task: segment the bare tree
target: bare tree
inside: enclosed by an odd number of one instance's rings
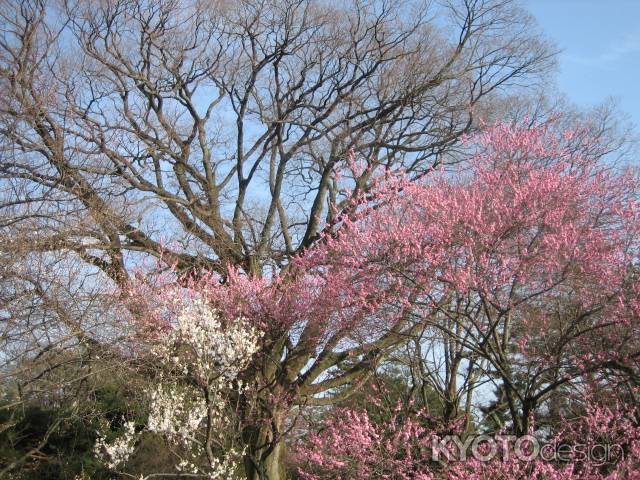
[[[473,110],[511,84],[547,71],[552,53],[539,38],[527,34],[529,19],[506,2],[471,1],[442,9],[416,3],[400,7],[390,2],[356,2],[343,6],[327,2],[241,2],[237,4],[194,2],[66,2],[60,10],[38,1],[5,8],[3,52],[3,134],[6,150],[2,169],[4,178],[27,180],[53,207],[67,204],[66,223],[71,232],[60,232],[63,241],[51,241],[51,248],[72,250],[119,282],[127,276],[126,256],[130,251],[158,255],[161,240],[180,239],[185,248],[165,249],[165,255],[185,269],[200,265],[222,270],[227,262],[258,274],[266,263],[284,264],[287,257],[310,245],[344,199],[336,188],[335,175],[350,148],[371,161],[420,176],[434,167],[461,135],[473,128]],[[366,190],[368,179],[364,175],[353,180]]]

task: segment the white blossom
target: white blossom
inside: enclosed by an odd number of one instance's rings
[[[111,469],[115,469],[127,461],[134,450],[137,437],[135,430],[135,426],[134,422],[126,422],[124,426],[124,435],[118,438],[112,443],[106,443],[103,437],[99,435],[95,445],[94,450],[97,456],[104,459],[107,466]]]
[[[187,441],[191,438],[207,414],[207,407],[202,397],[197,395],[196,389],[184,388],[180,391],[177,385],[159,385],[150,393],[150,413],[147,425],[149,431],[165,435],[173,439],[178,439],[182,441]]]
[[[159,360],[185,373],[192,373],[198,380],[209,383],[223,376],[228,381],[233,381],[247,366],[250,360],[257,350],[260,332],[241,318],[230,320],[224,325],[218,312],[209,305],[205,298],[187,298],[175,296],[170,299],[172,309],[176,312],[175,322],[172,329],[156,344],[152,350]]]
[[[156,385],[149,390],[149,415],[147,425],[148,431],[161,435],[169,442],[181,447],[184,456],[175,467],[181,472],[203,475],[210,479],[223,479],[232,478],[243,453],[229,447],[220,458],[208,458],[207,468],[199,467],[204,449],[198,438],[199,431],[206,427],[211,429],[210,434],[222,440],[230,427],[226,413],[229,394],[233,392],[237,395],[245,388],[239,376],[247,367],[253,356],[258,350],[258,343],[261,333],[242,318],[224,319],[203,297],[195,296],[188,297],[175,293],[163,298],[165,308],[173,314],[170,329],[166,334],[152,342],[150,352],[164,368],[164,374],[160,376]],[[106,452],[107,466],[113,470],[125,462],[133,451],[136,436],[132,425],[127,424],[124,435],[111,444],[107,444],[100,438],[95,451]]]

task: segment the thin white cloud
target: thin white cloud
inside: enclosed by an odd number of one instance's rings
[[[627,33],[621,38],[619,42],[610,44],[606,50],[591,56],[578,55],[567,52],[563,54],[564,60],[590,67],[594,67],[606,69],[611,67],[614,64],[621,61],[628,61],[629,57],[640,54],[640,34],[634,33],[633,34]]]

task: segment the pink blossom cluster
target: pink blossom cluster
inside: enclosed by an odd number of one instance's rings
[[[635,172],[617,170],[596,157],[586,157],[565,142],[574,132],[556,133],[547,125],[533,128],[500,124],[466,141],[476,152],[453,171],[442,169],[423,179],[387,174],[376,177],[372,189],[354,194],[311,246],[279,272],[261,276],[248,275],[230,265],[224,273],[199,272],[155,289],[146,284],[131,291],[133,299],[157,305],[177,293],[203,298],[218,312],[221,326],[238,318],[265,333],[260,337],[253,372],[278,362],[278,377],[264,398],[302,404],[338,384],[319,385],[330,376],[334,358],[364,361],[412,336],[417,327],[439,332],[433,337],[456,341],[466,356],[486,365],[483,376],[499,379],[511,389],[511,416],[522,415],[519,435],[527,431],[527,420],[553,391],[587,379],[606,370],[637,373],[640,356],[640,283],[639,279],[640,225],[639,183]],[[414,449],[434,436],[414,418],[375,426],[363,413],[343,412],[349,419],[329,423],[323,435],[311,437],[306,453],[315,470],[302,471],[309,478],[434,478],[437,473],[451,479],[505,478],[628,479],[634,468],[622,461],[609,473],[584,464],[519,463],[515,460],[459,464],[442,473],[429,467]],[[146,308],[144,327],[156,334],[176,327],[169,309]],[[607,414],[613,422],[621,412],[631,418],[623,407],[616,413],[593,409],[578,425],[598,426],[590,419]],[[637,422],[627,424],[630,458],[637,458]],[[598,378],[604,388],[615,389],[615,382]],[[521,392],[512,378],[525,378]],[[350,158],[351,169],[361,171]],[[317,468],[325,474],[314,477]]]
[[[629,273],[637,264],[640,236],[640,210],[637,199],[638,181],[632,172],[619,172],[591,158],[585,158],[563,144],[545,127],[532,128],[500,124],[471,139],[478,151],[456,172],[441,170],[419,182],[400,175],[379,178],[371,194],[357,196],[356,204],[346,208],[338,223],[301,256],[293,258],[285,271],[262,277],[248,276],[230,265],[225,276],[204,273],[173,286],[206,295],[228,318],[242,317],[273,336],[305,331],[304,341],[313,340],[318,349],[339,331],[344,342],[362,342],[381,336],[409,310],[426,318],[454,295],[468,295],[480,300],[502,315],[508,311],[528,333],[514,340],[531,354],[543,345],[527,339],[565,326],[553,325],[554,310],[549,308],[561,298],[570,298],[584,315],[584,329],[614,324],[629,331],[640,310],[638,277]],[[591,342],[588,335],[578,340],[584,344],[574,352],[575,361],[590,362]],[[625,353],[618,346],[619,333],[612,329],[597,332],[597,336],[611,334],[611,351],[604,355]],[[492,327],[486,317],[474,323],[475,335],[481,336]],[[537,352],[537,361],[545,360],[548,350]]]
[[[366,412],[338,408],[330,418],[325,420],[319,433],[311,433],[298,445],[292,457],[297,465],[300,477],[305,480],[345,480],[353,478],[394,480],[578,480],[631,480],[640,478],[640,427],[634,417],[634,412],[622,408],[617,404],[611,406],[589,403],[583,416],[568,422],[544,444],[565,450],[559,461],[549,461],[549,452],[544,455],[529,453],[525,457],[500,452],[495,456],[467,454],[464,458],[453,456],[446,459],[435,457],[433,445],[443,438],[443,427],[436,430],[428,417],[422,413],[404,417],[396,413],[389,422],[374,423]],[[584,454],[593,446],[615,446],[617,455],[604,459]],[[572,449],[578,443],[581,448]]]

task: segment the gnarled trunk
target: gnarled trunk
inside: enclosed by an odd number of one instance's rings
[[[245,438],[248,448],[245,457],[245,471],[247,480],[284,480],[286,477],[285,459],[286,455],[286,446],[283,434],[284,418],[285,414],[279,414],[273,417],[271,423],[266,423],[262,425],[247,429],[245,433]]]

